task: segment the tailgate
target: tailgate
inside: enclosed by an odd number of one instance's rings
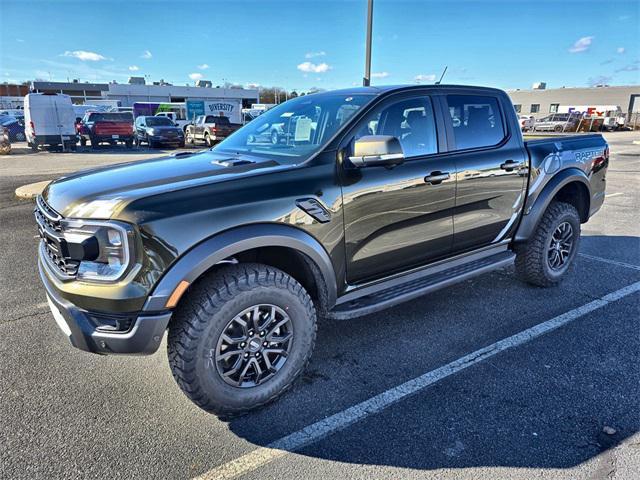
[[[118,135],[127,136],[132,135],[133,131],[133,125],[128,123],[120,122],[97,122],[94,126],[94,134],[101,136],[114,135]]]

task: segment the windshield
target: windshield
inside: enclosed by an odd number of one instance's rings
[[[158,116],[156,117],[147,117],[146,120],[146,125],[150,127],[157,126],[174,126],[174,124],[169,118],[165,117]]]
[[[308,158],[322,148],[356,111],[373,99],[372,95],[313,94],[290,100],[269,110],[245,126],[213,148],[214,151],[224,153],[250,153],[258,155],[275,155],[300,159]]]
[[[129,113],[114,113],[98,112],[96,113],[91,113],[88,120],[92,122],[96,122],[100,121],[105,122],[133,122],[133,116]]]

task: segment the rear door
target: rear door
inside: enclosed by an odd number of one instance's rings
[[[351,151],[355,140],[366,135],[390,135],[399,138],[405,157],[404,163],[391,168],[380,166],[357,168],[344,165],[342,184],[348,283],[355,284],[382,277],[445,257],[451,252],[453,237],[453,212],[455,197],[455,168],[453,157],[445,154],[446,146],[441,117],[442,113],[436,100],[425,93],[412,92],[393,96],[384,100],[354,126],[342,143],[346,151]]]
[[[446,118],[450,150],[454,151],[457,173],[457,191],[454,215],[454,233],[453,251],[457,253],[500,242],[512,234],[524,202],[524,190],[527,177],[525,168],[527,159],[520,132],[515,130],[516,126],[510,124],[502,105],[506,105],[499,95],[483,92],[479,94],[448,94],[443,97],[448,113]]]

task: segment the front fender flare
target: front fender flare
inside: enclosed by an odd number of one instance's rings
[[[516,233],[514,241],[519,242],[527,241],[531,237],[544,213],[556,194],[565,186],[573,182],[580,182],[586,187],[589,194],[588,198],[591,199],[591,189],[589,180],[583,171],[576,168],[569,168],[558,172],[549,180],[542,190],[533,201],[533,205],[527,207]]]
[[[155,311],[164,310],[167,301],[178,285],[183,281],[192,283],[201,275],[210,268],[223,260],[241,252],[260,247],[286,247],[291,248],[307,256],[318,268],[326,285],[328,305],[334,305],[337,295],[337,287],[335,273],[330,257],[321,244],[309,234],[296,228],[275,224],[257,224],[237,228],[215,235],[197,245],[186,253],[175,262],[163,276],[153,289],[144,306],[142,311]]]

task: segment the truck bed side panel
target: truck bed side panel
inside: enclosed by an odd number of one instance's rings
[[[529,186],[525,208],[525,215],[529,212],[540,194],[551,179],[559,172],[566,169],[575,169],[583,173],[590,186],[590,203],[589,216],[593,215],[603,203],[605,191],[605,177],[608,162],[605,158],[606,140],[599,134],[592,135],[580,135],[550,138],[525,142],[526,147],[530,156],[530,175]]]

